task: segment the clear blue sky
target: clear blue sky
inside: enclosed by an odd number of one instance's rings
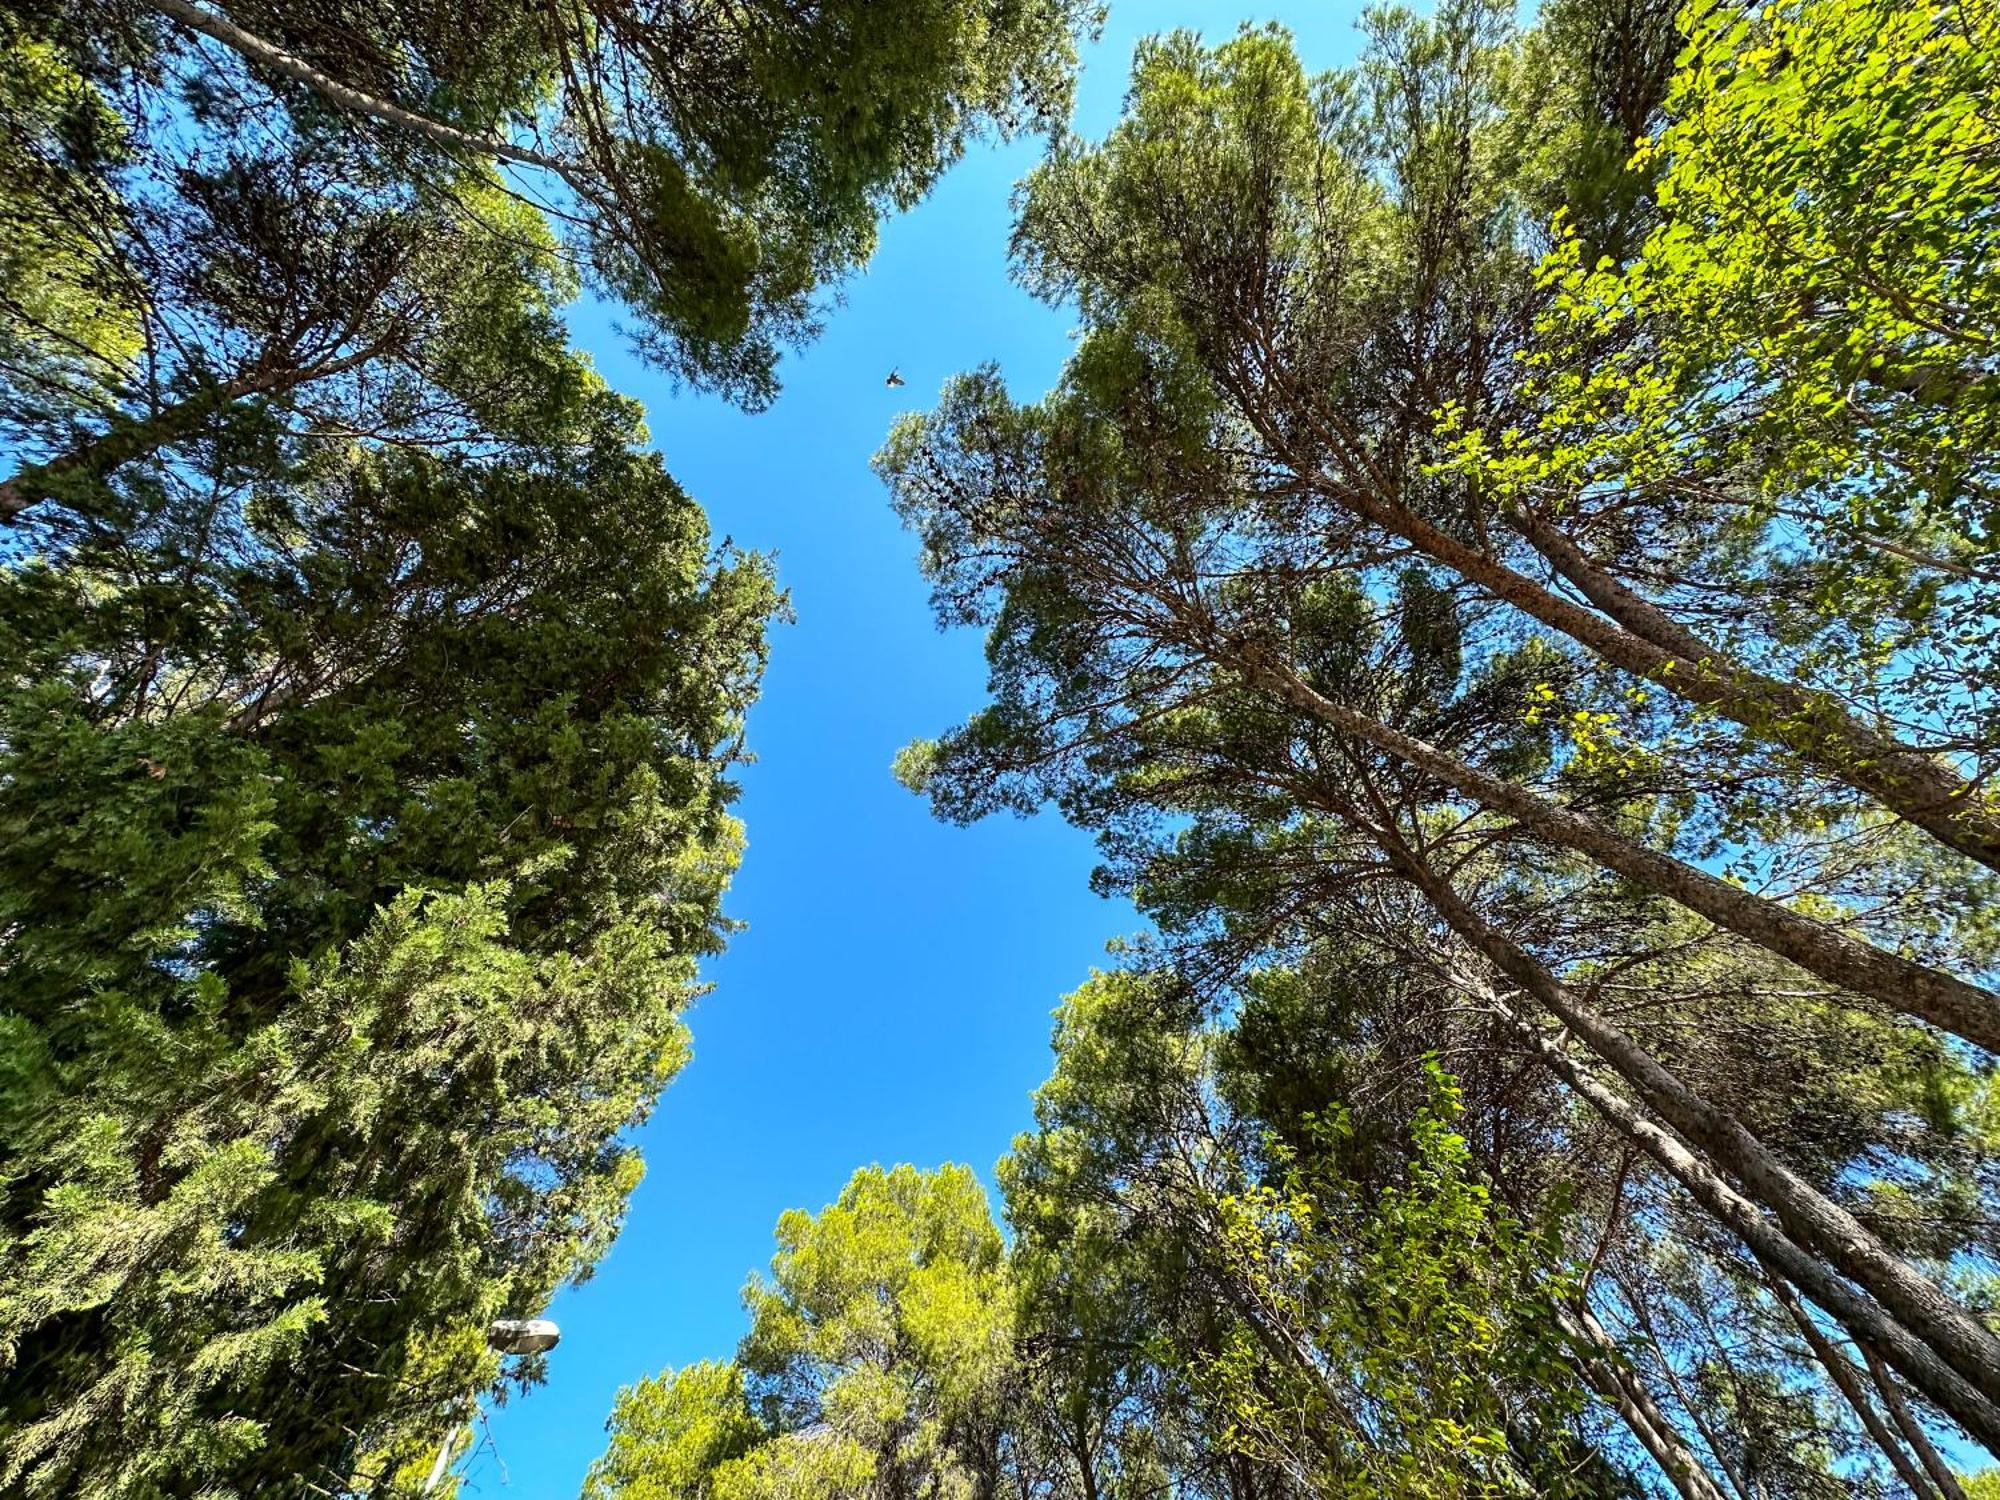
[[[774,554],[798,621],[777,631],[763,697],[748,725],[757,762],[742,771],[749,848],[727,908],[749,926],[708,972],[716,988],[693,1012],[694,1058],[640,1136],[648,1167],[623,1235],[593,1281],[556,1301],[564,1336],[545,1387],[492,1415],[462,1492],[542,1500],[576,1496],[618,1387],[662,1368],[730,1354],[745,1325],[737,1294],[747,1274],[767,1264],[775,1220],[786,1207],[820,1207],[865,1163],[965,1161],[983,1176],[1030,1119],[1029,1094],[1046,1074],[1051,1010],[1136,918],[1089,893],[1090,843],[1053,817],[941,826],[889,774],[898,747],[957,722],[981,702],[985,674],[976,635],[935,631],[907,537],[867,465],[897,411],[928,405],[946,377],[993,358],[1019,393],[1035,395],[1052,384],[1069,347],[1070,319],[1027,298],[1007,278],[1008,194],[1041,149],[1027,140],[973,151],[917,211],[886,224],[876,260],[831,313],[823,338],[786,364],[784,394],[757,417],[672,390],[629,359],[601,318],[579,316],[575,332],[618,387],[647,401],[653,438],[721,535]],[[1170,0],[1115,0],[1106,32],[1085,58],[1077,126],[1095,136],[1115,119],[1136,38],[1184,24],[1218,38],[1272,11]],[[1358,3],[1280,6],[1310,67],[1340,66],[1356,55]],[[909,384],[884,389],[892,365]]]

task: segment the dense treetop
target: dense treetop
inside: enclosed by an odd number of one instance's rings
[[[1053,1072],[998,1174],[1006,1232],[970,1170],[866,1167],[819,1213],[787,1213],[735,1356],[639,1380],[619,1397],[591,1500],[1309,1500],[1362,1495],[1961,1499],[1953,1455],[2000,1451],[2000,810],[1994,688],[1999,10],[1971,2],[1557,0],[1528,26],[1492,0],[1370,11],[1357,65],[1314,76],[1280,26],[1148,40],[1117,123],[1098,141],[1065,128],[1083,0],[396,5],[94,0],[0,14],[0,1493],[118,1500],[446,1492],[466,1418],[544,1374],[484,1345],[490,1318],[533,1313],[605,1253],[642,1169],[629,1137],[677,1069],[741,844],[733,781],[781,595],[770,563],[714,541],[623,397],[569,344],[563,309],[602,295],[658,368],[754,408],[875,236],[985,130],[1052,132],[1017,199],[1017,274],[1082,324],[1059,383],[1033,400],[979,368],[894,429],[878,461],[946,623],[986,631],[990,701],[897,768],[948,819],[1053,806],[1100,841],[1099,889],[1130,895],[1150,924],[1058,1012]]]
[[[933,583],[939,619],[986,629],[992,701],[961,728],[907,751],[901,769],[950,818],[1052,803],[1101,838],[1103,888],[1130,892],[1159,928],[1159,958],[1197,1010],[1227,1016],[1288,971],[1311,1029],[1264,1064],[1295,1110],[1396,1100],[1428,1054],[1459,1076],[1475,1161],[1524,1222],[1558,1213],[1582,1279],[1560,1312],[1576,1374],[1621,1422],[1607,1451],[1684,1496],[1831,1493],[1853,1483],[1952,1495],[1929,1425],[2000,1444],[1992,1237],[1992,1055],[2000,1043],[1992,913],[1991,546],[1985,516],[1992,407],[1988,97],[2000,41],[1992,9],[1807,1],[1758,9],[1558,5],[1525,36],[1491,6],[1377,14],[1359,67],[1312,78],[1275,27],[1212,43],[1176,34],[1141,49],[1124,115],[1102,141],[1061,140],[1023,188],[1014,250],[1028,285],[1081,311],[1080,345],[1053,392],[1022,402],[990,368],[951,382],[934,412],[903,421],[878,460]]]
[[[913,203],[975,136],[1059,119],[1083,8],[1060,4],[316,6],[109,3],[5,8],[0,90],[0,878],[0,1491],[102,1497],[414,1493],[502,1368],[482,1337],[492,1317],[532,1314],[604,1254],[641,1170],[628,1136],[688,1054],[681,1014],[730,926],[720,904],[742,844],[732,779],[780,597],[768,562],[713,542],[701,512],[649,450],[639,411],[570,347],[562,311],[586,291],[618,300],[639,346],[675,377],[764,404],[781,347],[810,333],[827,289],[868,257],[878,215]]]

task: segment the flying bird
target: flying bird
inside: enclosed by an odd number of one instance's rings
[[[897,369],[892,369],[885,381],[885,386],[892,389],[903,386],[905,382]]]

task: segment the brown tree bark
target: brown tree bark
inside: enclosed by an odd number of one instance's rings
[[[1730,1461],[1726,1449],[1703,1415],[1699,1404],[1685,1388],[1676,1371],[1671,1357],[1654,1326],[1643,1297],[1636,1295],[1623,1278],[1614,1274],[1626,1306],[1645,1338],[1661,1371],[1739,1500],[1760,1500],[1753,1487]]]
[[[1521,946],[1487,922],[1393,830],[1356,820],[1392,865],[1417,887],[1451,931],[1542,1006],[1695,1150],[1778,1216],[1784,1247],[1823,1256],[1826,1267],[1865,1291],[1896,1325],[1951,1371],[1946,1383],[1926,1359],[1923,1376],[1895,1361],[1927,1395],[1965,1422],[1945,1397],[1960,1405],[1969,1391],[1976,1400],[1973,1420],[2000,1421],[2000,1339],[1875,1237],[1866,1226],[1799,1176],[1737,1120],[1689,1088],[1660,1061],[1581,1000]],[[1818,1276],[1815,1290],[1794,1274],[1795,1253],[1779,1268],[1833,1316],[1844,1316],[1822,1299],[1831,1278]],[[1747,1238],[1753,1224],[1731,1224],[1756,1251],[1770,1255],[1768,1246]]]
[[[1766,1266],[1765,1275],[1771,1289],[1834,1384],[1916,1500],[1935,1500],[1936,1490],[1905,1447],[1880,1416],[1862,1386],[1854,1366],[1824,1335],[1798,1300],[1790,1285]],[[1951,1500],[1965,1500],[1961,1493]]]
[[[1751,1251],[1772,1266],[1858,1339],[1869,1338],[1890,1362],[1989,1450],[2000,1455],[2000,1409],[1940,1358],[1934,1350],[1820,1260],[1793,1242],[1759,1207],[1733,1188],[1715,1167],[1647,1115],[1597,1071],[1514,1013],[1490,988],[1458,976],[1457,982],[1509,1025],[1533,1054],[1619,1134],[1636,1146]]]
[[[1245,670],[1296,707],[1438,779],[1461,794],[1510,817],[1549,841],[1573,849],[1814,975],[2000,1053],[2000,995],[1865,943],[1676,859],[1638,845],[1612,829],[1519,786],[1480,771],[1426,743],[1324,697],[1288,669],[1254,653],[1245,658]]]
[[[1864,1344],[1862,1350],[1872,1378],[1899,1429],[1908,1440],[1946,1500],[1967,1500],[1966,1494],[1955,1473],[1933,1444],[1896,1386],[1893,1377],[1884,1369],[1873,1351]]]
[[[1410,544],[1428,557],[1541,623],[1570,637],[1616,667],[1655,683],[1682,700],[1711,709],[1874,800],[1947,846],[1991,868],[2000,869],[2000,814],[1987,809],[1971,784],[1932,756],[1862,722],[1831,694],[1771,677],[1727,658],[1597,567],[1568,539],[1544,523],[1527,539],[1597,607],[1581,606],[1408,509],[1355,449],[1305,403],[1303,410],[1358,470],[1352,483],[1341,483],[1301,458],[1287,432],[1258,397],[1254,383],[1272,378],[1271,369],[1259,369],[1229,381],[1252,424],[1295,473],[1332,504]],[[1625,622],[1642,621],[1658,640]]]
[[[0,524],[13,524],[26,511],[59,493],[64,481],[77,478],[105,478],[126,464],[196,435],[208,420],[240,400],[259,395],[277,395],[355,369],[380,353],[374,344],[340,358],[303,366],[284,364],[253,368],[232,380],[207,386],[181,400],[137,419],[118,418],[105,433],[64,454],[40,464],[27,466],[0,484]]]
[[[1714,699],[1712,704],[1765,738],[1774,738],[1858,790],[1863,790],[1948,846],[1993,868],[2000,857],[2000,819],[1978,805],[1978,793],[1961,777],[1934,758],[1862,723],[1829,695],[1775,679],[1736,664],[1599,566],[1564,531],[1524,508],[1510,513],[1509,521],[1553,567],[1609,617],[1679,661],[1705,667],[1764,719],[1764,729]]]
[[[1560,1326],[1578,1350],[1578,1363],[1590,1384],[1607,1400],[1684,1500],[1729,1500],[1639,1382],[1618,1368],[1618,1352],[1610,1337],[1587,1307],[1558,1308]]]
[[[1697,1095],[1657,1059],[1572,993],[1529,953],[1485,921],[1391,829],[1368,829],[1389,861],[1421,890],[1444,922],[1475,951],[1537,1001],[1675,1131],[1729,1174],[1776,1215],[1788,1240],[1824,1258],[1833,1269],[1878,1300],[1883,1310],[1927,1346],[1988,1404],[2000,1402],[2000,1341],[1937,1286],[1893,1253],[1846,1210],[1799,1177],[1732,1116]]]
[[[594,198],[594,184],[579,175],[570,163],[536,150],[464,130],[355,89],[300,58],[237,25],[232,19],[185,0],[148,0],[153,9],[196,32],[229,47],[243,58],[313,90],[337,107],[418,134],[433,144],[552,171],[585,198]]]

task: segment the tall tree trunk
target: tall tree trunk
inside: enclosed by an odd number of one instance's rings
[[[1096,1467],[1094,1446],[1090,1441],[1083,1421],[1079,1420],[1072,1451],[1076,1462],[1082,1500],[1099,1500],[1099,1488],[1096,1475]]]
[[[1980,806],[1980,792],[1937,759],[1859,722],[1831,695],[1766,676],[1735,662],[1599,566],[1564,531],[1529,510],[1515,509],[1507,518],[1552,566],[1609,617],[1679,661],[1705,666],[1773,718],[1764,726],[1730,714],[1762,737],[1775,739],[1857,789],[1869,792],[1885,805],[1952,848],[1991,867],[2000,868],[2000,819]]]
[[[1394,497],[1394,485],[1362,464],[1353,484],[1336,481],[1298,453],[1283,425],[1274,421],[1257,393],[1257,383],[1283,379],[1274,367],[1240,372],[1228,381],[1260,434],[1299,477],[1336,506],[1410,543],[1429,558],[1589,649],[1609,663],[1736,722],[1761,740],[1781,746],[1830,777],[1865,794],[1947,846],[1991,868],[2000,869],[2000,815],[1987,809],[1977,789],[1934,757],[1860,721],[1835,696],[1751,670],[1709,646],[1592,566],[1578,549],[1547,527],[1541,539],[1580,576],[1578,586],[1599,608],[1580,606],[1410,510]],[[1608,604],[1631,617],[1657,624],[1668,647],[1622,624]]]
[[[1393,503],[1366,495],[1358,506],[1365,515],[1534,618],[1570,636],[1616,666],[1647,679],[1688,702],[1715,710],[1765,741],[1782,746],[1836,780],[1866,794],[1947,846],[1991,868],[2000,869],[2000,817],[1982,807],[1981,795],[1969,782],[1928,754],[1862,723],[1833,695],[1758,673],[1673,626],[1685,650],[1669,648],[1565,599]],[[1572,565],[1609,599],[1612,586],[1636,604],[1637,597],[1590,568],[1580,552],[1572,550]]]
[[[1728,1500],[1727,1494],[1719,1487],[1639,1382],[1618,1367],[1619,1354],[1608,1334],[1587,1307],[1557,1308],[1560,1328],[1577,1348],[1579,1364],[1591,1385],[1607,1400],[1684,1500]]]
[[[151,8],[198,33],[227,46],[248,61],[313,90],[337,108],[404,129],[440,146],[545,169],[559,175],[585,199],[595,199],[594,186],[570,164],[540,151],[470,132],[351,87],[298,57],[236,24],[232,19],[185,0],[148,0]]]
[[[104,479],[124,465],[194,436],[213,417],[239,401],[255,395],[279,395],[317,381],[340,375],[376,357],[380,348],[372,344],[340,358],[304,366],[281,363],[253,367],[232,380],[204,386],[191,395],[140,418],[116,417],[108,430],[73,450],[40,464],[27,466],[0,484],[0,524],[13,524],[27,510],[59,493],[66,482],[77,479]]]
[[[1672,857],[1643,847],[1603,824],[1467,764],[1426,743],[1325,697],[1285,666],[1272,663],[1266,654],[1239,649],[1234,654],[1247,674],[1330,727],[1352,735],[1434,777],[1465,796],[1511,818],[1551,842],[1572,849],[1813,974],[1991,1050],[2000,1053],[2000,995],[1849,936]]]
[[[1848,1212],[1797,1175],[1735,1118],[1699,1096],[1651,1054],[1581,1000],[1524,949],[1486,922],[1391,829],[1370,829],[1384,853],[1426,896],[1448,926],[1544,1007],[1674,1129],[1730,1172],[1755,1198],[1773,1209],[1788,1235],[1876,1297],[1891,1314],[1920,1337],[1990,1401],[2000,1401],[2000,1341],[1931,1281],[1899,1258]]]
[[[1724,1446],[1703,1415],[1699,1405],[1685,1389],[1667,1351],[1657,1333],[1643,1299],[1635,1295],[1623,1278],[1613,1272],[1627,1307],[1643,1333],[1665,1378],[1734,1491],[1743,1500],[1757,1500],[1753,1484],[1747,1481],[1730,1460]]]
[[[1893,1376],[1883,1369],[1873,1350],[1863,1343],[1862,1351],[1872,1378],[1899,1429],[1910,1443],[1946,1500],[1967,1500],[1965,1492],[1952,1468],[1943,1458],[1897,1388]]]
[[[1765,1274],[1768,1285],[1833,1383],[1916,1500],[1935,1500],[1937,1491],[1906,1448],[1879,1415],[1860,1382],[1854,1366],[1819,1329],[1784,1278],[1765,1266]],[[1964,1500],[1962,1493],[1950,1500]]]
[[[1537,1058],[1621,1136],[1636,1146],[1752,1252],[1775,1268],[1858,1339],[1870,1340],[1882,1355],[1990,1451],[2000,1456],[2000,1406],[1992,1403],[1917,1336],[1790,1238],[1756,1205],[1733,1188],[1713,1166],[1637,1107],[1592,1066],[1582,1062],[1510,1009],[1490,987],[1455,973],[1450,979],[1508,1024]]]

